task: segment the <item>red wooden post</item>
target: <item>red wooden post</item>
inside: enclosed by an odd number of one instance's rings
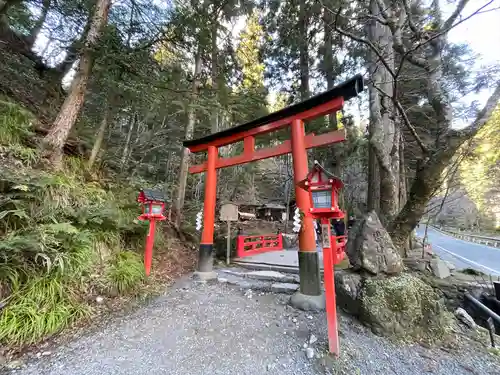
[[[245,237],[241,235],[240,235],[238,236],[237,237],[237,257],[241,258],[243,256],[244,250],[244,241]]]
[[[205,191],[203,215],[203,226],[201,239],[199,249],[198,272],[212,272],[213,268],[213,245],[214,225],[216,201],[217,179],[216,165],[218,157],[218,149],[213,146],[209,146],[207,152],[207,170],[205,178]]]
[[[298,254],[300,282],[300,293],[310,296],[320,296],[322,293],[320,280],[319,261],[319,255],[316,249],[315,231],[313,222],[313,218],[309,215],[304,215],[302,222],[302,226],[299,235],[299,250]],[[305,133],[303,120],[293,120],[291,124],[291,136],[292,154],[296,200],[297,206],[302,212],[309,213],[311,206],[310,193],[303,187],[298,184],[307,177],[309,170],[307,152],[305,145]]]
[[[322,225],[323,230],[327,229],[328,233],[323,235],[323,239],[328,239],[329,244],[324,242],[323,243],[324,280],[326,304],[327,325],[328,329],[329,351],[338,356],[339,351],[338,327],[336,309],[336,303],[334,279],[334,256],[336,256],[336,236],[331,236],[330,221],[328,218],[321,218],[321,223],[327,225]]]
[[[146,277],[150,275],[151,266],[152,262],[152,257],[154,240],[155,232],[156,220],[154,219],[150,219],[149,222],[149,231],[146,240],[146,245],[144,255],[144,261]]]

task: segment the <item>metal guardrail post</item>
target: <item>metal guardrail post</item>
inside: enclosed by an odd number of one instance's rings
[[[465,298],[469,301],[485,314],[490,317],[498,324],[500,324],[500,316],[498,315],[486,306],[473,297],[470,293],[466,292],[464,294]]]
[[[494,288],[497,300],[499,300],[500,302],[500,281],[494,281],[493,284],[494,284]]]
[[[485,245],[494,247],[499,248],[500,246],[500,238],[496,238],[484,236],[468,234],[466,235],[443,228],[433,227],[437,229],[442,232],[452,236],[456,238],[475,243],[485,244]]]

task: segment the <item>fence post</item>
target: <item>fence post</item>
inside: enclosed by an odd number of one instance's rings
[[[236,250],[238,258],[243,256],[244,244],[244,236],[240,235],[238,235],[237,238],[237,248]]]

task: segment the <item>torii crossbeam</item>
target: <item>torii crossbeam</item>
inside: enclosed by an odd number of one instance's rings
[[[336,112],[342,109],[345,101],[355,97],[363,90],[363,80],[361,74],[356,76],[329,90],[304,101],[235,127],[194,140],[184,140],[183,145],[193,153],[207,152],[207,162],[189,167],[189,173],[206,172],[202,235],[200,243],[197,273],[202,278],[216,277],[213,272],[213,244],[216,192],[217,169],[238,165],[281,155],[292,153],[297,207],[304,212],[309,212],[310,204],[308,192],[296,184],[308,175],[307,149],[344,141],[346,132],[342,129],[319,135],[305,135],[304,121],[310,120]],[[322,293],[320,280],[319,257],[316,248],[313,219],[306,216],[303,220],[299,238],[299,256],[300,293],[305,296],[321,298]],[[255,149],[255,136],[272,132],[290,126],[291,138],[276,146],[262,149]],[[244,146],[243,154],[227,158],[218,158],[218,148],[243,140]]]

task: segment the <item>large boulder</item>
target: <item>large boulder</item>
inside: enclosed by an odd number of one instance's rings
[[[359,316],[361,309],[361,300],[362,278],[360,274],[348,271],[349,270],[341,270],[335,272],[335,280],[336,302],[339,307],[355,316]]]
[[[376,213],[372,211],[365,216],[349,233],[349,240],[347,244],[347,253],[350,262],[355,270],[363,270],[375,275],[382,273],[390,275],[399,274],[403,269],[403,262],[400,254],[394,245],[388,233],[381,223]]]
[[[402,339],[422,339],[430,341],[442,339],[449,330],[451,323],[451,315],[446,310],[439,296],[432,287],[417,277],[407,274],[389,277],[367,277],[351,271],[340,271],[335,276],[335,282],[337,301],[337,305],[356,317],[376,333],[381,335],[394,337]]]
[[[398,276],[379,279],[366,279],[363,284],[360,320],[370,326],[375,333],[403,338],[423,339],[432,341],[442,339],[448,332],[451,325],[451,315],[446,310],[440,298],[430,285],[418,278],[409,274],[403,274]]]

